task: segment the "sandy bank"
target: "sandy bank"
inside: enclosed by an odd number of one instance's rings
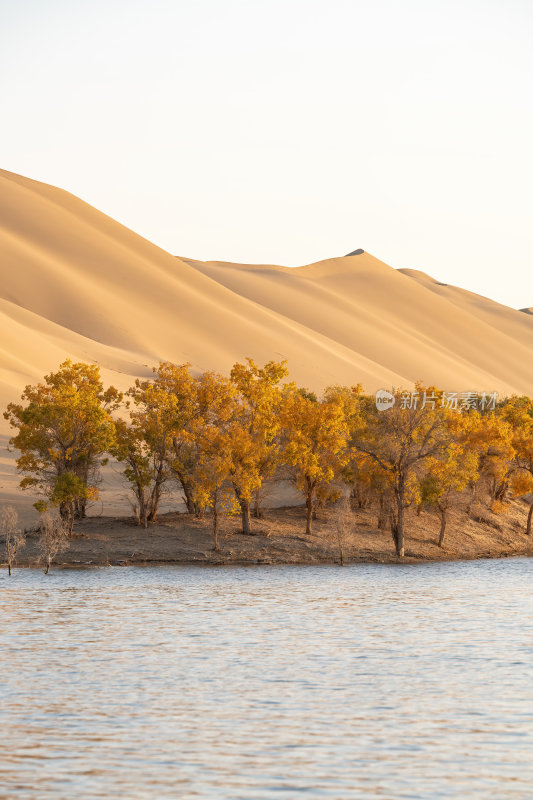
[[[166,514],[146,530],[137,526],[132,518],[121,517],[91,517],[77,524],[68,549],[57,557],[53,567],[67,568],[117,565],[190,564],[210,565],[229,564],[306,564],[339,563],[340,555],[334,511],[324,511],[316,521],[312,536],[305,536],[304,509],[298,506],[269,510],[264,518],[253,521],[254,536],[245,536],[239,533],[239,518],[222,519],[219,552],[213,551],[213,540],[209,518],[196,519],[184,514]],[[477,508],[469,516],[465,506],[450,513],[450,521],[443,547],[437,546],[439,525],[434,514],[423,512],[419,517],[413,510],[408,513],[405,563],[503,557],[533,554],[533,542],[524,534],[528,507],[525,501],[513,500],[505,514],[495,514],[485,507]],[[347,534],[343,546],[345,563],[368,562],[397,563],[390,532],[377,529],[376,509],[357,509],[353,516],[353,525]],[[38,534],[32,533],[17,560],[17,567],[39,567]]]

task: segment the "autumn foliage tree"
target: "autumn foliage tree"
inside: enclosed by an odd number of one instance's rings
[[[221,513],[234,512],[236,503],[234,489],[231,478],[235,471],[233,459],[234,453],[234,442],[233,429],[235,413],[236,389],[230,380],[209,371],[198,378],[196,387],[198,406],[201,412],[195,417],[193,432],[196,449],[196,457],[192,479],[194,490],[194,501],[198,508],[211,513],[213,530],[214,549],[219,550],[219,520]]]
[[[137,379],[134,385],[126,394],[126,404],[129,418],[118,420],[116,426],[117,436],[112,452],[118,461],[125,464],[124,475],[129,482],[135,498],[135,506],[139,524],[146,526],[156,520],[162,496],[172,478],[178,478],[185,493],[188,510],[193,507],[191,477],[193,463],[189,464],[185,449],[192,444],[191,427],[193,419],[198,416],[195,381],[190,374],[188,364],[179,366],[166,362],[162,362],[154,369],[155,379]]]
[[[104,389],[97,366],[65,360],[60,366],[58,371],[45,376],[43,383],[26,387],[22,395],[22,403],[10,403],[4,415],[16,433],[10,440],[10,446],[21,451],[17,461],[18,471],[24,476],[20,484],[22,489],[34,489],[44,496],[38,505],[42,511],[48,503],[57,504],[62,517],[67,520],[85,517],[87,502],[98,497],[99,468],[107,461],[106,454],[114,442],[115,428],[111,413],[117,406],[120,396],[114,388]],[[71,489],[66,498],[62,499],[67,483]]]
[[[343,399],[334,394],[320,399],[313,394],[290,384],[283,394],[282,415],[285,439],[283,455],[286,462],[294,468],[297,487],[305,498],[306,512],[306,533],[310,535],[312,528],[312,521],[316,511],[317,500],[325,501],[339,496],[339,492],[333,485],[334,479],[339,476],[348,459],[347,445],[348,437],[348,430]]]
[[[188,513],[195,513],[197,509],[194,499],[194,474],[197,451],[193,430],[203,411],[198,390],[199,378],[191,374],[190,364],[177,365],[162,360],[155,371],[154,386],[165,414],[168,433],[168,438],[165,443],[166,462],[171,475],[178,483],[182,490]]]
[[[48,497],[47,502],[39,501],[34,504],[36,510],[42,513],[47,512],[49,507],[58,508],[69,535],[72,534],[74,522],[79,506],[97,498],[98,494],[96,488],[88,485],[75,472],[65,472],[58,476]]]
[[[466,449],[456,442],[449,444],[443,456],[431,459],[427,464],[427,472],[420,481],[421,497],[421,502],[433,509],[440,519],[440,528],[438,546],[442,547],[450,509],[471,482],[477,480],[479,460],[478,455],[472,450]]]
[[[501,415],[511,427],[511,443],[513,450],[512,462],[510,470],[511,476],[511,488],[515,496],[533,495],[533,400],[525,396],[513,396],[504,405],[501,410]],[[533,496],[530,504],[526,527],[527,536],[532,536],[533,522]]]
[[[230,439],[231,461],[231,478],[236,497],[240,507],[243,533],[250,534],[250,506],[253,494],[259,490],[264,480],[273,474],[278,462],[280,449],[278,436],[281,425],[280,415],[281,401],[280,381],[287,375],[286,363],[270,361],[263,367],[258,367],[252,359],[247,359],[247,365],[236,363],[231,371],[231,380],[236,390],[231,422],[227,429],[227,435]]]
[[[450,413],[438,406],[440,394],[432,387],[427,389],[420,384],[416,386],[415,401],[405,403],[401,392],[397,392],[394,406],[385,411],[377,410],[373,397],[367,397],[362,404],[359,429],[353,434],[353,445],[357,451],[370,457],[389,478],[392,489],[392,502],[389,509],[391,530],[397,555],[404,557],[405,515],[406,509],[420,499],[419,481],[427,462],[444,454],[449,440],[446,420]]]
[[[390,521],[390,509],[394,497],[393,488],[393,477],[391,471],[383,470],[377,461],[367,454],[359,451],[354,447],[350,449],[349,461],[343,472],[347,484],[351,486],[352,494],[357,508],[364,509],[371,505],[375,505],[377,513],[377,528],[384,530]]]
[[[472,446],[478,450],[480,458],[480,477],[488,491],[489,496],[492,503],[504,503],[507,497],[510,486],[511,477],[514,471],[513,460],[515,453],[512,442],[513,434],[511,425],[502,415],[492,412],[483,417],[482,422],[472,436]]]
[[[124,475],[129,482],[135,498],[139,524],[145,525],[156,520],[162,496],[172,478],[178,479],[184,493],[188,511],[194,511],[194,499],[193,476],[196,454],[196,448],[193,433],[194,424],[201,415],[198,399],[198,380],[190,375],[190,364],[178,365],[162,361],[154,370],[154,379],[137,379],[134,385],[126,394],[129,420],[118,420],[116,443],[112,451],[117,460],[125,464]]]
[[[195,501],[200,509],[210,511],[212,519],[213,547],[215,551],[219,551],[219,521],[222,513],[234,511],[237,503],[229,477],[232,464],[228,438],[220,427],[212,426],[204,430],[198,453],[198,460],[196,465],[195,486]]]

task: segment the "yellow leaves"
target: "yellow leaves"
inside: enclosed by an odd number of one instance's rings
[[[62,363],[58,371],[45,376],[43,383],[26,387],[22,397],[23,403],[9,405],[4,415],[16,432],[11,441],[11,445],[19,449],[21,454],[17,462],[18,470],[33,478],[42,491],[48,494],[52,491],[51,476],[71,472],[77,475],[83,483],[87,483],[89,470],[98,467],[98,457],[110,449],[114,436],[114,424],[109,411],[115,407],[120,395],[112,387],[104,393],[98,366],[72,362],[68,360]]]
[[[490,510],[495,514],[500,514],[505,513],[508,509],[508,504],[505,503],[499,500],[493,500],[490,506]]]
[[[206,373],[198,379],[197,386],[199,412],[192,429],[196,447],[196,466],[194,474],[197,502],[203,503],[212,496],[213,491],[223,488],[224,482],[231,482],[234,491],[243,502],[250,502],[254,491],[261,486],[263,477],[273,469],[277,447],[275,436],[279,428],[279,390],[276,384],[285,369],[271,361],[261,370],[249,359],[249,366],[237,365],[233,368],[231,381],[212,373]]]
[[[477,480],[479,459],[478,455],[475,451],[469,450],[467,445],[462,445],[456,442],[452,442],[448,446],[444,455],[437,459],[431,459],[427,466],[429,473],[434,475],[441,487],[458,491],[463,491],[471,481]]]
[[[511,486],[513,493],[516,497],[521,497],[527,494],[533,493],[533,476],[531,473],[524,471],[518,471],[513,474],[511,480]]]
[[[511,431],[510,443],[514,451],[514,460],[519,469],[526,470],[533,474],[533,400],[527,397],[513,396],[505,402],[500,411],[502,418],[509,424]]]
[[[298,486],[310,500],[330,495],[336,479],[341,476],[371,495],[401,497],[404,504],[417,502],[444,503],[482,476],[492,486],[493,497],[504,498],[509,482],[516,496],[533,490],[533,400],[516,396],[500,404],[495,411],[481,415],[476,410],[454,411],[440,406],[441,390],[418,383],[416,389],[419,398],[436,397],[434,405],[401,406],[402,393],[397,391],[395,407],[378,412],[373,395],[363,395],[361,387],[330,386],[322,396],[283,381],[288,376],[285,362],[270,361],[261,367],[250,358],[233,366],[229,379],[212,372],[192,376],[190,364],[176,365],[161,360],[151,380],[138,379],[127,394],[128,422],[110,417],[121,397],[114,388],[104,390],[97,366],[65,361],[56,372],[45,377],[42,383],[25,388],[21,403],[10,403],[4,415],[16,432],[10,443],[21,451],[17,462],[24,486],[39,485],[49,497],[52,477],[70,472],[87,485],[87,500],[92,497],[88,476],[101,463],[103,454],[110,451],[125,463],[125,475],[136,487],[140,497],[153,496],[155,505],[165,480],[177,477],[187,489],[187,499],[195,493],[200,504],[212,504],[213,492],[241,501],[241,511],[278,465],[290,466]]]
[[[206,426],[199,442],[194,478],[194,492],[196,501],[200,507],[205,508],[211,504],[214,492],[220,489],[228,478],[232,467],[232,458],[230,442],[226,432],[214,426]]]
[[[268,387],[277,387],[282,379],[288,375],[286,361],[279,362],[271,361],[267,362],[263,368],[259,368],[251,358],[246,358],[248,366],[238,363],[233,366],[230,374],[230,378],[232,382],[245,397],[251,402],[255,400],[264,402],[270,396],[267,391]]]
[[[283,399],[282,418],[286,440],[283,456],[286,462],[296,468],[297,484],[302,491],[308,490],[312,492],[317,486],[330,483],[346,463],[348,458],[347,445],[348,430],[344,410],[343,398],[337,393],[332,393],[328,398],[318,401],[290,386],[286,391]]]
[[[231,384],[234,393],[228,406],[229,414],[226,415],[226,433],[230,455],[229,464],[229,474],[236,494],[243,509],[249,504],[255,491],[261,487],[263,480],[274,472],[279,456],[279,444],[277,440],[281,425],[280,417],[281,399],[280,382],[287,374],[286,362],[269,361],[262,368],[258,367],[252,359],[247,358],[247,366],[236,362],[231,371]]]

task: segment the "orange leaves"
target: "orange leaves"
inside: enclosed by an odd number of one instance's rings
[[[533,494],[533,474],[525,471],[517,471],[512,475],[511,482],[511,487],[514,495],[518,497],[522,497],[528,494]]]

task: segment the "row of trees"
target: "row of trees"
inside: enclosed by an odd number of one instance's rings
[[[441,390],[417,385],[419,396],[432,397],[432,402],[405,407],[396,391],[396,404],[386,412],[377,409],[374,397],[364,393],[361,386],[331,386],[320,397],[287,381],[287,363],[271,361],[261,367],[250,359],[234,365],[229,378],[212,372],[194,375],[189,366],[160,362],[152,379],[139,380],[123,395],[113,388],[104,389],[97,366],[66,361],[39,385],[26,387],[20,403],[11,403],[4,415],[15,430],[10,446],[19,450],[18,469],[24,475],[20,487],[37,489],[43,497],[36,505],[40,512],[56,506],[71,531],[74,520],[85,516],[88,503],[97,498],[101,467],[111,455],[123,465],[123,474],[130,486],[139,525],[155,522],[163,494],[174,486],[181,489],[188,514],[211,513],[216,549],[220,513],[240,513],[243,534],[251,534],[251,512],[259,513],[265,483],[281,478],[293,480],[305,499],[307,534],[319,507],[337,501],[349,488],[357,506],[376,505],[379,528],[390,527],[398,556],[404,555],[405,515],[409,506],[432,508],[441,520],[440,541],[442,545],[449,511],[459,496],[468,491],[472,500],[484,490],[494,509],[501,509],[511,494],[522,496],[533,491],[533,400],[515,395],[492,409],[447,409]],[[531,535],[533,507],[531,503],[526,532]]]

